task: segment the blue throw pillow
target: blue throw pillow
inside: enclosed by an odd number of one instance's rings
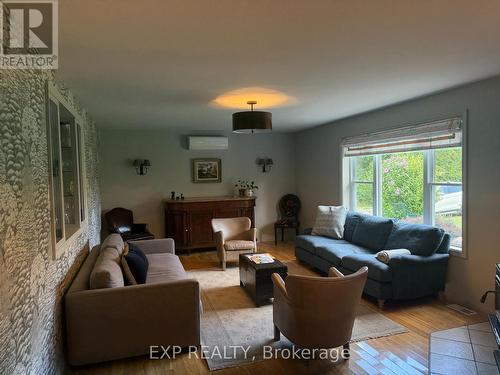
[[[391,219],[375,216],[363,215],[363,216],[356,226],[352,238],[352,243],[377,251],[385,249],[386,247],[387,240],[393,228],[393,220]]]
[[[346,216],[346,220],[344,226],[344,230],[343,239],[349,242],[352,242],[353,235],[357,225],[364,217],[369,216],[367,215],[352,211],[348,211]]]
[[[442,229],[428,225],[420,224],[413,224],[398,222],[394,225],[394,229],[388,239],[386,247],[388,249],[406,248],[414,255],[428,256],[434,254],[439,247],[443,239],[445,233]]]
[[[144,253],[134,244],[129,244],[129,250],[125,257],[127,264],[137,284],[144,284],[146,281],[149,264],[148,260]]]

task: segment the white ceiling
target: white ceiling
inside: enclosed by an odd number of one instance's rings
[[[219,0],[65,0],[59,2],[60,61],[58,75],[80,100],[100,127],[129,128],[171,128],[190,130],[230,130],[232,109],[214,107],[210,101],[223,92],[240,88],[258,86],[279,90],[297,99],[293,105],[272,109],[275,130],[291,131],[305,128],[487,77],[500,74],[500,0],[379,0],[375,1]]]

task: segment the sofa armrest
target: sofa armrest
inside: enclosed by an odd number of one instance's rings
[[[164,239],[158,239],[146,240],[132,241],[128,242],[135,245],[146,254],[161,253],[168,253],[175,254],[175,241],[171,238],[166,238]]]
[[[449,256],[448,254],[438,254],[436,253],[430,256],[422,256],[407,254],[394,256],[389,263],[393,277],[392,281],[394,298],[416,298],[430,295],[445,289],[447,267]]]
[[[114,288],[88,290],[67,294],[65,300],[68,355],[70,365],[78,365],[137,355],[148,354],[151,345],[178,345],[182,347],[192,345],[200,345],[200,298],[199,283],[193,279],[184,279],[176,281],[152,284],[145,284]]]

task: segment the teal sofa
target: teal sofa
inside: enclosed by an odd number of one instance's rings
[[[439,228],[427,225],[406,223],[391,219],[363,214],[356,212],[348,212],[344,228],[344,239],[335,239],[311,234],[311,229],[306,230],[304,234],[296,237],[295,244],[295,254],[298,259],[325,273],[333,266],[345,274],[353,273],[363,266],[367,266],[369,271],[364,293],[377,299],[381,308],[386,300],[409,300],[436,294],[444,290],[449,253],[450,235]],[[381,250],[407,248],[412,254],[393,256],[387,265],[376,259],[376,253]]]

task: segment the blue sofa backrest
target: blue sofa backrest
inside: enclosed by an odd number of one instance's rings
[[[448,253],[450,244],[450,235],[446,233],[441,229],[436,227],[422,224],[412,224],[406,223],[393,219],[384,218],[365,214],[353,211],[348,211],[344,228],[344,240],[378,251],[384,249],[408,248],[415,255],[429,256],[435,253]]]

